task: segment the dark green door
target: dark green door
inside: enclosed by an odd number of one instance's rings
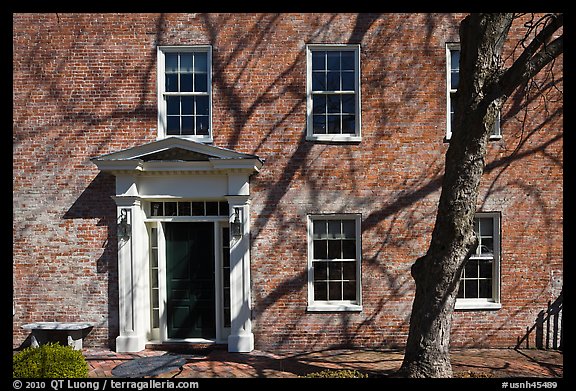
[[[165,224],[167,276],[167,306],[168,338],[204,338],[211,339],[215,338],[215,285],[214,262],[214,228],[213,223],[200,223],[180,222]]]

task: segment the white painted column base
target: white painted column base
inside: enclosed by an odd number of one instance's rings
[[[228,336],[228,352],[251,352],[254,348],[254,337],[253,333],[244,333],[246,334],[232,335]]]
[[[146,339],[142,336],[135,335],[123,336],[121,335],[116,338],[116,352],[123,353],[130,353],[139,352],[145,349]]]

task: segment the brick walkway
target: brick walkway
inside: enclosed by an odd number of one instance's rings
[[[146,350],[142,352],[130,354],[121,354],[109,351],[85,349],[84,353],[90,366],[90,377],[115,377],[112,372],[114,368],[135,359],[171,354],[186,358],[186,363],[178,369],[169,370],[152,377],[161,378],[214,378],[265,377],[270,378],[293,377],[326,369],[355,369],[373,376],[384,377],[390,375],[401,366],[403,351],[359,349],[336,349],[300,354],[274,354],[256,350],[250,353],[229,353],[221,348],[172,352],[158,350]],[[556,351],[501,349],[460,349],[451,351],[453,370],[456,377],[525,377],[558,378],[563,376],[563,353]]]

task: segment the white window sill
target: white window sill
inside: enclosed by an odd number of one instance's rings
[[[172,137],[185,139],[202,143],[206,143],[210,144],[213,143],[213,138],[209,136],[203,136],[183,135],[159,135],[156,140],[161,140],[163,139]]]
[[[362,311],[362,305],[344,303],[338,304],[321,304],[315,303],[307,307],[307,312],[358,312]]]
[[[310,141],[329,142],[340,142],[344,143],[349,142],[361,142],[361,136],[353,135],[333,134],[328,135],[307,135],[306,140]]]
[[[470,299],[457,299],[454,310],[498,310],[502,308],[502,304],[498,302],[479,299],[480,300]]]

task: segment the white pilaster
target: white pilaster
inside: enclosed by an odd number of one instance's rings
[[[121,221],[123,212],[125,213],[130,225],[130,236],[126,238],[118,238],[118,279],[119,301],[119,335],[116,340],[116,352],[138,352],[145,348],[146,339],[142,324],[142,307],[143,293],[139,283],[142,279],[142,268],[138,265],[139,253],[137,247],[138,230],[141,210],[140,201],[136,196],[115,196],[114,199],[117,205],[117,224]]]
[[[228,340],[228,351],[233,352],[251,352],[254,348],[254,337],[251,327],[251,308],[250,285],[250,256],[249,195],[237,195],[235,196],[227,196],[230,209],[230,224],[234,221],[236,209],[240,212],[240,217],[242,225],[242,236],[238,239],[232,238],[230,250],[230,299],[231,321],[231,330]]]

